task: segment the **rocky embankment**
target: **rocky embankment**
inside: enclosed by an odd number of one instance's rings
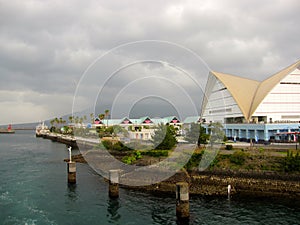
[[[296,198],[300,199],[300,188],[299,175],[279,174],[275,173],[251,172],[212,171],[211,171],[205,171],[201,172],[195,172],[191,173],[190,192],[194,194],[213,195],[227,195],[227,189],[228,185],[231,185],[231,195],[244,195],[260,197],[285,197]]]
[[[175,175],[164,181],[153,185],[132,187],[133,186],[122,186],[125,188],[145,190],[160,193],[175,193],[176,183],[184,181],[189,183],[190,194],[205,195],[228,196],[228,185],[231,185],[231,196],[237,196],[241,195],[245,196],[268,197],[286,197],[300,200],[300,174],[296,173],[290,174],[286,173],[268,172],[259,171],[255,172],[249,171],[231,171],[227,170],[217,171],[196,171],[188,172],[184,170],[175,174]],[[57,141],[68,145],[73,144],[74,148],[76,146],[76,142],[62,137],[56,137],[48,136],[43,138],[53,139],[53,141]],[[80,163],[86,163],[86,160],[80,155],[73,155],[71,160]],[[82,141],[78,144],[85,147],[90,148],[95,144]]]
[[[270,172],[262,172],[218,171],[196,171],[188,172],[184,170],[175,174],[175,175],[164,181],[156,184],[145,186],[140,186],[134,187],[121,185],[122,187],[127,188],[141,190],[145,190],[158,193],[168,193],[172,194],[175,193],[176,187],[176,183],[183,181],[189,183],[190,189],[190,194],[210,196],[228,196],[228,185],[231,185],[231,196],[244,196],[267,197],[285,197],[298,199],[300,200],[300,174],[290,174]],[[72,157],[72,160],[81,163],[87,163],[81,155],[77,155]],[[65,159],[66,162],[69,159]]]

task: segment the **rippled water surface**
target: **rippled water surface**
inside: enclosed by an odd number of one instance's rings
[[[121,189],[119,199],[111,201],[108,197],[108,184],[87,165],[77,163],[77,186],[67,186],[66,165],[63,159],[69,155],[65,145],[34,137],[33,131],[20,131],[12,135],[0,134],[0,224],[129,224],[176,224],[175,209],[175,196],[156,196],[146,193]],[[190,224],[300,224],[300,203],[289,200],[254,199],[248,198],[238,199],[234,198],[230,199],[213,197],[207,198],[192,196],[190,201],[191,213]]]

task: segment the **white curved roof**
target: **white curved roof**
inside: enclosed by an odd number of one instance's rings
[[[254,80],[249,79],[227,74],[216,72],[209,73],[214,76],[221,81],[230,93],[237,103],[239,107],[245,118],[245,119],[249,120],[259,105],[271,90],[286,76],[291,72],[300,66],[300,60],[295,63],[275,74],[265,80],[261,82]]]
[[[259,105],[272,89],[285,77],[294,70],[300,66],[300,60],[295,63],[282,70],[275,74],[271,76],[265,80],[260,83],[256,93],[253,99],[249,113],[249,118],[251,117]]]

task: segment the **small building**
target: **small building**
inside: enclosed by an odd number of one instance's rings
[[[153,119],[148,116],[147,116],[136,119],[133,119],[125,117],[121,119],[106,119],[100,120],[96,117],[95,122],[93,125],[94,128],[101,127],[119,126],[125,129],[128,133],[129,139],[135,139],[147,141],[151,140],[154,134],[156,126],[161,123],[165,125],[168,124],[174,126],[180,136],[181,132],[181,126],[182,124],[180,120],[175,116],[166,117],[162,118],[153,118]]]

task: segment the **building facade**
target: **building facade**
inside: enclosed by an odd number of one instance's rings
[[[276,140],[289,141],[296,141],[299,134],[300,108],[300,60],[261,82],[222,73],[214,72],[210,72],[205,91],[202,107],[201,118],[208,122],[218,122],[222,123],[227,137],[232,138],[237,138],[241,140],[247,140],[252,139],[264,141]]]
[[[174,126],[179,133],[181,132],[181,128],[182,124],[180,120],[175,116],[171,116],[162,118],[151,118],[147,116],[136,119],[128,118],[127,117],[120,119],[105,119],[101,120],[98,118],[95,119],[95,123],[93,125],[94,128],[100,127],[119,126],[126,130],[128,134],[129,135],[125,138],[124,136],[124,139],[133,139],[147,141],[151,140],[153,135],[154,135],[156,127],[160,124],[164,124],[164,125],[168,124]]]

